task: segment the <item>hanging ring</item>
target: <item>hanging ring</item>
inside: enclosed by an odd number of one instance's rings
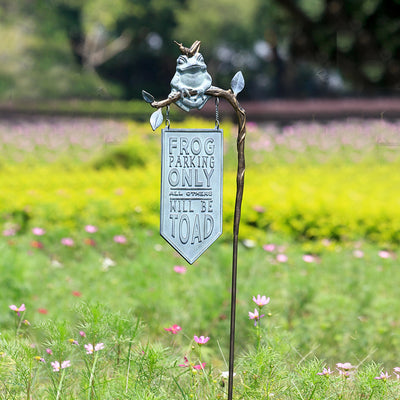
[[[170,121],[169,117],[170,105],[167,105],[166,108],[166,121],[165,125],[168,130],[170,127]]]
[[[219,97],[216,97],[215,100],[215,110],[216,108],[215,115],[215,129],[219,129],[220,125],[219,116]]]

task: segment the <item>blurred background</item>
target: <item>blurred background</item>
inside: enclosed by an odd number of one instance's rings
[[[232,0],[40,0],[0,0],[0,102],[5,103],[42,99],[102,99],[125,100],[141,98],[141,90],[145,89],[158,98],[166,98],[179,53],[174,39],[189,47],[194,40],[202,40],[202,51],[215,85],[227,88],[235,72],[242,70],[247,85],[240,99],[248,100],[356,97],[394,97],[400,94],[400,0],[247,0],[243,2]]]
[[[359,365],[373,355],[376,369],[400,366],[399,264],[400,256],[400,85],[400,0],[0,0],[0,229],[0,277],[0,357],[7,338],[14,338],[31,352],[36,351],[26,339],[40,331],[24,326],[26,336],[15,335],[15,312],[8,307],[25,303],[29,323],[40,325],[49,320],[78,321],[73,307],[87,301],[106,305],[115,316],[114,329],[101,342],[113,344],[122,326],[117,321],[120,311],[131,310],[146,326],[145,331],[152,340],[161,337],[179,366],[186,351],[185,338],[198,333],[212,337],[207,362],[224,371],[221,355],[227,354],[229,322],[231,240],[237,164],[236,127],[231,105],[222,101],[220,107],[224,137],[224,235],[185,273],[175,271],[182,261],[159,235],[160,136],[153,134],[148,120],[155,110],[141,98],[144,89],[160,101],[168,96],[180,52],[174,40],[188,47],[198,39],[214,85],[228,89],[236,72],[242,70],[246,87],[237,97],[247,112],[246,183],[240,232],[237,353],[247,354],[254,332],[254,323],[247,318],[252,296],[259,294],[271,296],[268,332],[282,331],[282,359],[290,370],[308,357]],[[215,104],[210,100],[202,110],[184,113],[171,106],[171,127],[187,129],[214,128]],[[0,367],[0,395],[10,386],[18,392],[33,374],[18,366],[19,357],[32,366],[31,353],[13,351],[15,358],[2,358],[2,366],[15,365],[16,371]],[[97,398],[127,398],[125,364],[114,374],[114,360],[130,360],[132,333],[126,333],[126,359],[112,350],[104,376],[121,376],[119,394],[102,386]],[[158,390],[164,373],[155,370],[153,383],[135,373],[142,370],[142,351],[137,351],[137,366],[131,368],[131,382],[145,382],[142,387]],[[246,377],[267,376],[269,382],[251,378],[260,389],[253,398],[265,398],[271,375],[245,367]],[[304,398],[333,398],[343,387],[330,396],[309,391],[315,376],[303,379]],[[184,329],[175,347],[164,328],[176,323]],[[272,367],[279,375],[276,398],[289,381],[284,368]],[[377,383],[386,388],[386,381],[377,382],[370,371],[372,391],[364,396],[371,399]],[[45,375],[37,379],[42,394],[51,381]],[[70,338],[78,336],[77,324],[67,322]],[[296,362],[287,357],[288,333]],[[76,377],[87,377],[80,355],[81,370],[75,370]],[[74,391],[86,387],[76,378]],[[181,390],[175,379],[167,386]],[[182,392],[162,397],[180,398]],[[67,342],[59,336],[59,349]],[[172,371],[168,362],[162,371]],[[244,388],[240,398],[249,398]]]

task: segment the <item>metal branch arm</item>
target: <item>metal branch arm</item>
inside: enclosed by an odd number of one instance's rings
[[[230,336],[229,372],[228,385],[228,400],[232,400],[233,392],[234,360],[235,327],[236,307],[237,268],[238,239],[240,219],[241,217],[241,207],[244,187],[245,157],[246,117],[245,111],[238,102],[235,94],[231,89],[225,90],[215,86],[211,86],[204,94],[214,97],[222,98],[228,101],[235,111],[238,121],[238,132],[237,141],[238,163],[236,185],[237,183],[236,193],[233,232],[233,250],[232,273],[231,296]],[[164,100],[150,102],[151,106],[155,108],[162,108],[176,102],[182,96],[179,92]],[[188,95],[192,96],[197,94],[196,90],[191,90]]]

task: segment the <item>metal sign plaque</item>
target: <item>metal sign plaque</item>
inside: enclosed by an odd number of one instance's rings
[[[223,132],[219,129],[175,129],[167,128],[162,130],[162,151],[160,219],[160,235],[191,264],[222,234],[222,195],[223,173]]]

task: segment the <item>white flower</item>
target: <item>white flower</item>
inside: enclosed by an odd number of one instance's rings
[[[53,259],[51,262],[51,266],[55,268],[62,268],[63,266],[63,264],[58,261],[59,260]]]
[[[116,264],[111,258],[107,257],[105,257],[102,261],[102,270],[105,271],[106,271],[111,267],[115,266]]]
[[[256,242],[254,240],[248,239],[244,239],[243,242],[242,242],[244,246],[248,248],[252,248],[256,247]]]
[[[229,377],[229,371],[223,371],[221,374],[221,378],[224,379],[228,379]],[[233,376],[236,376],[236,373],[233,373]]]

